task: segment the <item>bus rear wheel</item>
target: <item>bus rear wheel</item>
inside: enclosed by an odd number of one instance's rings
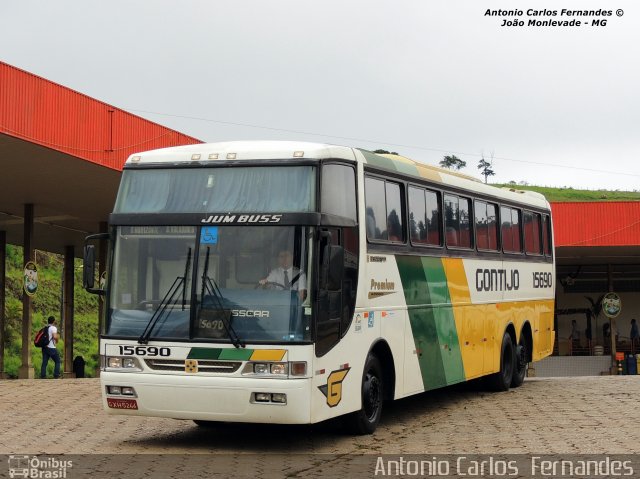
[[[489,376],[489,383],[492,389],[496,391],[507,391],[511,385],[514,376],[515,362],[515,348],[511,337],[509,333],[505,333],[502,341],[500,359],[500,371]]]
[[[359,435],[372,434],[377,427],[382,413],[383,397],[384,390],[382,368],[379,359],[374,355],[369,355],[366,360],[364,369],[361,389],[362,405],[361,409],[350,414],[345,419],[347,429],[350,433]]]
[[[526,375],[526,371],[528,363],[527,360],[528,352],[527,345],[527,341],[522,334],[519,342],[515,349],[515,367],[513,377],[511,383],[511,387],[518,387],[522,385],[524,381]]]

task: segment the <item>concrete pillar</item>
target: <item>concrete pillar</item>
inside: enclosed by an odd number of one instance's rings
[[[22,305],[23,309],[22,316],[22,342],[21,357],[22,363],[19,369],[18,375],[20,379],[30,379],[34,378],[34,371],[31,359],[31,350],[32,332],[31,323],[32,319],[31,304],[31,299],[23,290],[22,297]],[[23,266],[32,259],[34,255],[33,248],[34,208],[33,204],[24,204],[24,213]]]
[[[75,377],[73,370],[73,357],[74,339],[73,335],[74,323],[74,274],[75,270],[74,263],[74,246],[66,246],[64,257],[63,288],[64,340],[64,377]]]
[[[616,351],[616,344],[617,326],[615,318],[609,318],[610,323],[611,343],[611,361],[612,359],[611,374],[615,376],[618,372],[617,370]],[[607,268],[608,292],[614,292],[613,281],[613,276],[612,265],[608,263]]]
[[[6,231],[0,231],[0,379],[5,379],[6,377],[4,370],[5,334],[6,327],[5,318],[5,307],[6,275]]]

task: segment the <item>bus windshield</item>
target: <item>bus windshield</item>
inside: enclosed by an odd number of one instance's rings
[[[119,226],[116,230],[113,261],[108,298],[109,306],[105,333],[109,336],[138,339],[147,331],[147,339],[174,339],[200,341],[257,342],[311,341],[311,259],[313,228],[296,226]]]

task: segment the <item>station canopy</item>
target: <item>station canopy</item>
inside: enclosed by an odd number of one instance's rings
[[[34,204],[34,248],[63,254],[65,246],[75,246],[75,255],[80,255],[84,236],[100,231],[100,224],[106,222],[113,206],[123,166],[128,156],[136,152],[166,147],[197,143],[201,141],[147,120],[0,61],[0,230],[6,231],[8,243],[21,245],[23,241],[24,204]]]

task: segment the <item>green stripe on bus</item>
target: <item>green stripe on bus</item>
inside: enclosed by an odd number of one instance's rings
[[[254,351],[253,349],[218,348],[192,348],[188,354],[187,359],[208,360],[249,360]]]
[[[367,164],[392,171],[397,171],[396,162],[382,156],[373,153],[369,151],[360,149],[360,151],[366,159]]]
[[[461,353],[443,265],[441,259],[415,256],[396,256],[406,302],[416,350],[425,390],[432,389],[465,380]]]
[[[217,348],[192,348],[188,354],[187,359],[210,360],[215,360],[219,359],[220,354],[223,349]]]
[[[218,359],[223,360],[249,360],[252,355],[254,351],[253,349],[245,349],[227,348],[222,350]]]

